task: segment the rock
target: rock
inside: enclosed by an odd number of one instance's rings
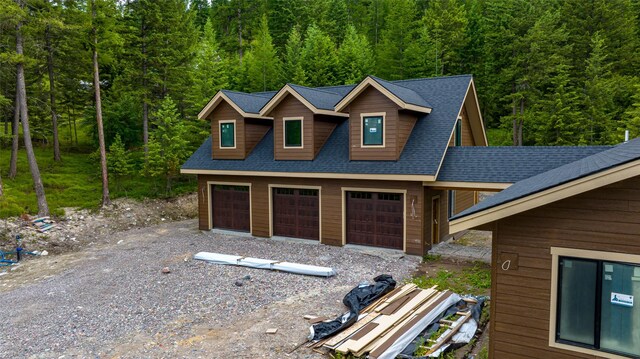
[[[44,250],[39,254],[42,256],[46,256],[48,255],[48,251]]]
[[[238,279],[235,283],[235,285],[239,287],[243,286],[243,282],[239,280]]]
[[[243,278],[243,280],[251,280],[251,276],[249,275],[245,275]]]
[[[116,243],[119,244],[120,244],[124,242],[124,240],[120,240]]]
[[[170,267],[165,267],[160,271],[164,274],[169,274],[171,272],[169,268]]]

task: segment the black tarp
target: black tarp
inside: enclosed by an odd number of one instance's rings
[[[343,299],[343,304],[349,308],[349,312],[346,313],[329,322],[322,322],[311,326],[311,330],[310,339],[315,340],[319,340],[333,335],[352,325],[356,322],[360,311],[380,297],[394,289],[396,285],[396,281],[389,275],[383,274],[374,278],[375,284],[370,284],[360,285],[352,289]]]

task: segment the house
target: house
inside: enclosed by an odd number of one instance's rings
[[[490,345],[489,358],[636,358],[640,356],[640,306],[635,297],[640,297],[640,139],[631,141],[517,182],[503,191],[452,217],[450,224],[452,231],[479,228],[492,230],[492,273]]]
[[[211,122],[211,136],[183,165],[181,172],[198,175],[199,228],[244,231],[260,237],[280,236],[316,240],[329,245],[361,245],[397,249],[410,254],[421,255],[449,234],[448,218],[477,203],[477,191],[500,191],[519,180],[604,150],[606,147],[542,147],[515,149],[511,147],[487,147],[487,140],[472,75],[391,81],[369,76],[356,85],[311,88],[288,83],[277,92],[243,93],[224,90],[218,92],[199,114],[199,118]]]

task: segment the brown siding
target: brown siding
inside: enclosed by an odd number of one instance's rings
[[[522,358],[595,358],[594,356],[548,347],[551,285],[551,262],[550,247],[562,247],[633,254],[640,255],[640,177],[614,184],[498,221],[494,226],[493,259],[494,265],[501,252],[518,253],[518,268],[506,271],[494,268],[492,275],[491,352],[490,357],[495,358],[517,357]]]
[[[276,160],[313,160],[315,155],[314,146],[314,138],[313,113],[306,106],[291,95],[287,95],[276,107],[271,113],[274,119],[274,154]],[[283,117],[303,117],[303,148],[284,148],[283,121]]]
[[[463,107],[461,114],[462,119],[461,132],[462,130],[461,143],[462,146],[475,146],[476,144],[473,135],[469,118],[466,108],[466,103]],[[450,147],[455,145],[455,129],[452,133],[449,143]]]
[[[455,205],[454,210],[455,214],[459,213],[468,208],[474,205],[474,201],[475,195],[474,191],[455,190]]]
[[[319,115],[315,115],[314,122],[314,147],[315,151],[314,156],[319,152],[326,141],[336,127],[338,122],[343,119],[337,119],[334,117]]]
[[[413,114],[402,111],[400,111],[398,121],[398,137],[397,158],[399,158],[414,127],[417,120],[417,115]]]
[[[272,121],[268,120],[248,119],[244,119],[245,129],[245,156],[249,154],[253,149],[260,141],[272,126]]]
[[[397,132],[398,120],[398,111],[399,107],[393,102],[377,90],[372,87],[368,87],[355,99],[351,103],[348,108],[350,125],[350,160],[397,160],[398,156],[398,136]],[[385,112],[384,138],[385,148],[362,148],[361,141],[362,113],[377,113],[380,112]]]
[[[272,177],[220,176],[199,175],[199,189],[198,194],[200,229],[208,229],[208,200],[206,196],[206,185],[207,181],[251,183],[252,229],[254,236],[269,237],[269,184],[321,186],[321,240],[323,244],[342,245],[343,234],[342,229],[342,187],[351,187],[377,189],[390,189],[407,190],[406,207],[406,252],[410,254],[422,255],[425,249],[423,245],[423,187],[421,182],[379,181],[359,180],[303,179]],[[205,193],[204,197],[200,193]]]
[[[423,227],[425,250],[430,249],[432,245],[432,233],[431,229],[432,221],[432,201],[434,197],[439,196],[440,200],[439,233],[440,241],[443,241],[448,235],[449,226],[448,223],[448,198],[447,191],[443,190],[435,190],[425,186],[424,195],[424,200],[423,200],[425,211],[424,210]]]
[[[223,100],[209,116],[211,120],[212,148],[212,159],[245,159],[245,134],[243,118],[233,107]],[[236,122],[235,128],[236,134],[236,149],[221,149],[219,146],[220,141],[219,134],[219,121],[224,121],[227,120],[235,120]]]

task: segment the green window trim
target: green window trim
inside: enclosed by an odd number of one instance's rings
[[[284,137],[283,140],[285,148],[303,148],[303,119],[299,118],[297,119],[284,119],[283,130]]]
[[[367,116],[362,116],[362,146],[365,147],[371,146],[380,147],[384,146],[384,115],[371,115]]]
[[[220,122],[219,126],[220,130],[220,148],[236,148],[235,133],[235,121],[228,121],[226,122]]]

